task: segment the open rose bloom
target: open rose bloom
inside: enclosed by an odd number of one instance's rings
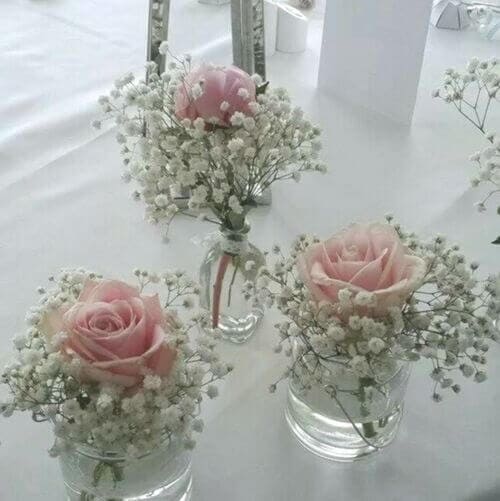
[[[212,123],[222,126],[231,126],[230,119],[235,112],[240,112],[247,116],[252,114],[249,104],[256,101],[256,87],[251,77],[244,71],[234,66],[222,67],[216,67],[212,65],[203,64],[186,75],[175,96],[175,112],[177,117],[181,119],[189,119],[193,121],[198,118],[202,118],[205,122]]]
[[[294,242],[288,256],[277,244],[273,249],[275,262],[261,269],[258,283],[253,293],[269,307],[275,306],[283,318],[274,325],[280,337],[274,351],[289,357],[285,370],[269,388],[273,393],[281,381],[288,380],[289,388],[286,415],[291,431],[305,448],[324,458],[347,462],[380,451],[394,440],[400,423],[411,364],[428,364],[432,381],[432,399],[439,403],[445,394],[459,394],[462,388],[456,377],[472,378],[479,383],[488,378],[482,367],[487,361],[485,354],[489,349],[489,340],[499,340],[497,324],[500,299],[496,274],[485,279],[476,278],[477,263],[468,263],[457,245],[447,245],[443,236],[421,240],[415,233],[406,231],[388,215],[386,224],[353,224],[325,241],[303,234]]]
[[[29,327],[14,338],[15,360],[6,366],[0,374],[0,383],[7,385],[8,401],[0,403],[0,413],[10,417],[15,411],[29,411],[36,421],[51,421],[54,426],[54,444],[49,452],[52,457],[62,455],[61,463],[65,477],[73,474],[73,468],[65,469],[65,465],[78,461],[67,454],[80,454],[80,446],[94,450],[96,465],[74,470],[82,490],[104,499],[128,499],[127,472],[128,458],[133,458],[133,478],[138,478],[134,462],[145,456],[148,467],[141,481],[146,482],[153,461],[163,472],[150,474],[152,483],[165,480],[163,455],[168,456],[172,440],[191,450],[195,444],[194,434],[203,431],[203,422],[200,414],[204,397],[214,398],[219,394],[215,383],[232,371],[232,366],[223,362],[216,351],[216,333],[208,329],[209,317],[203,312],[194,309],[200,287],[183,271],[157,273],[137,269],[133,272],[136,286],[117,280],[100,278],[96,273],[79,268],[65,270],[50,279],[50,287],[39,287],[40,300],[28,312],[26,320]],[[108,454],[123,459],[123,491],[95,491],[102,465]],[[190,333],[204,328],[206,335],[191,338]],[[103,486],[113,488],[121,481],[114,472],[112,477],[117,482]],[[190,459],[180,451],[180,458]]]
[[[373,313],[384,314],[390,307],[400,307],[421,284],[426,272],[427,266],[423,259],[411,253],[402,243],[396,231],[391,225],[374,223],[375,224],[355,224],[323,242],[312,244],[298,259],[297,263],[300,275],[314,299],[319,302],[324,301],[335,305],[340,303],[339,292],[346,289],[354,296],[360,292],[372,293],[375,301]]]
[[[141,295],[138,289],[120,281],[112,280],[97,281],[88,279],[85,283],[82,291],[74,305],[63,307],[47,315],[45,333],[49,338],[62,332],[65,340],[62,345],[62,350],[68,357],[78,359],[81,363],[81,374],[83,378],[105,383],[113,383],[127,387],[135,386],[140,383],[146,374],[152,374],[164,377],[169,375],[176,358],[176,350],[167,343],[167,332],[172,323],[163,310],[157,295],[149,296]]]

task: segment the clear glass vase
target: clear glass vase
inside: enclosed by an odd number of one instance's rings
[[[327,367],[329,372],[325,382],[312,384],[308,390],[302,385],[300,373],[290,378],[286,411],[286,419],[292,431],[301,444],[314,453],[324,458],[346,462],[353,461],[378,451],[391,443],[397,433],[403,410],[403,403],[410,371],[410,363],[387,359],[377,367],[372,367],[374,374],[370,377],[359,377],[344,363],[321,362]],[[312,362],[306,360],[306,365],[310,366]]]
[[[255,331],[263,315],[263,306],[244,298],[243,287],[246,282],[255,282],[259,269],[266,263],[263,255],[255,246],[248,242],[248,236],[249,226],[238,230],[222,229],[205,256],[200,269],[201,305],[211,313],[212,327],[220,329],[223,337],[235,343],[242,343],[249,339]]]
[[[190,500],[192,487],[191,466],[191,454],[183,445],[180,440],[165,441],[154,450],[144,456],[134,459],[128,458],[111,453],[103,454],[90,447],[80,446],[62,453],[59,458],[60,465],[69,501],[138,501],[143,500],[186,501]]]

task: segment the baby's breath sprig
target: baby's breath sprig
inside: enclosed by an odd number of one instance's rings
[[[244,226],[246,213],[255,205],[255,197],[278,180],[299,180],[302,172],[316,171],[323,172],[327,169],[318,159],[320,130],[308,121],[300,108],[293,106],[286,90],[265,86],[257,75],[252,77],[258,89],[256,100],[248,103],[251,114],[235,111],[230,118],[228,127],[199,118],[192,120],[185,118],[180,120],[176,114],[175,96],[179,89],[187,87],[191,99],[201,98],[203,91],[203,81],[190,86],[185,82],[190,69],[190,60],[185,57],[175,58],[169,53],[170,61],[166,71],[161,75],[156,74],[154,63],[148,63],[147,79],[137,80],[130,74],[118,80],[109,96],[104,96],[99,99],[106,120],[113,120],[118,126],[117,140],[120,145],[125,167],[124,180],[135,180],[139,186],[133,197],[145,201],[147,219],[153,223],[165,222],[168,227],[175,216],[182,214],[195,217],[200,214],[203,219],[230,229],[239,229]],[[189,192],[189,209],[179,208],[174,202],[174,193]],[[241,96],[245,98],[249,94],[242,88]],[[221,110],[228,106],[228,102],[222,102]]]
[[[360,384],[358,390],[352,388],[348,391],[359,400],[362,412],[369,407],[371,395],[386,391],[387,375],[393,373],[395,364],[425,360],[431,364],[432,395],[433,401],[441,401],[445,392],[459,393],[461,389],[459,379],[463,376],[479,383],[486,379],[485,368],[489,343],[500,339],[495,323],[500,311],[500,277],[489,277],[482,280],[477,277],[478,264],[467,262],[458,245],[447,245],[445,237],[439,236],[424,242],[416,234],[404,231],[389,215],[387,220],[394,226],[403,244],[426,262],[426,272],[419,286],[400,307],[390,307],[384,315],[370,313],[377,303],[374,295],[366,290],[354,293],[347,289],[340,290],[337,303],[319,302],[312,297],[309,289],[300,277],[297,268],[297,258],[319,239],[302,234],[293,244],[289,255],[285,256],[278,245],[272,249],[276,260],[260,271],[260,276],[255,285],[247,283],[246,294],[255,300],[277,308],[285,318],[275,325],[279,339],[274,351],[285,355],[291,359],[286,369],[278,380],[270,386],[270,391],[275,392],[278,382],[290,378],[305,393],[318,385],[341,406],[343,401],[337,397],[347,390],[336,384],[336,370],[344,367],[358,376]],[[367,443],[374,446],[364,428],[356,430]],[[348,413],[346,417],[357,428]]]
[[[141,294],[146,288],[161,287],[166,289],[164,311],[169,323],[166,341],[176,349],[175,365],[165,378],[145,369],[142,384],[130,390],[113,383],[104,383],[81,379],[79,358],[69,358],[60,348],[70,334],[63,331],[51,337],[46,336],[46,316],[58,309],[71,307],[78,299],[87,280],[99,280],[101,275],[81,269],[63,270],[59,276],[50,278],[51,288],[39,287],[40,302],[27,313],[27,332],[14,337],[16,360],[4,368],[0,381],[9,388],[10,399],[0,404],[0,412],[7,418],[17,411],[30,411],[35,421],[49,420],[54,424],[55,442],[49,452],[51,456],[57,456],[63,451],[79,445],[87,445],[103,452],[112,452],[127,457],[137,457],[154,449],[158,444],[175,436],[180,438],[189,449],[194,446],[193,432],[202,432],[203,422],[199,415],[203,397],[214,398],[218,395],[216,383],[232,370],[232,366],[221,361],[216,351],[217,332],[210,329],[210,323],[205,313],[192,312],[188,319],[182,321],[175,308],[193,309],[195,297],[199,294],[199,288],[184,272],[178,271],[160,274],[140,269],[133,270]],[[205,334],[192,342],[189,334],[198,326],[202,326]]]
[[[476,203],[477,211],[484,212],[491,197],[500,193],[500,138],[497,133],[488,130],[488,119],[493,104],[498,102],[500,98],[500,67],[498,58],[482,61],[474,57],[467,65],[464,71],[458,71],[451,68],[446,70],[442,86],[433,92],[433,97],[442,99],[446,103],[450,104],[471,124],[481,133],[490,144],[484,149],[473,154],[470,158],[477,168],[477,173],[471,180],[471,186],[476,187],[483,184],[491,189],[484,198]],[[500,244],[500,236],[493,241],[494,244]],[[500,205],[496,211],[500,216]]]

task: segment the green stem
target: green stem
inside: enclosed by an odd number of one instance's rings
[[[373,438],[377,436],[377,432],[373,422],[369,420],[369,422],[362,423],[362,427],[363,433],[366,438]],[[370,378],[360,378],[360,400],[364,406],[366,401],[365,386],[371,385],[372,381]]]
[[[100,482],[106,470],[108,470],[111,475],[113,482],[114,487],[123,480],[123,466],[114,461],[99,461],[95,468],[94,467],[92,486],[97,487]],[[80,501],[91,501],[96,499],[95,495],[87,492],[83,490],[80,495]],[[105,501],[122,501],[121,498],[109,498]]]
[[[381,428],[385,427],[388,422],[388,417],[385,417],[378,420],[378,426]]]
[[[222,290],[222,286],[227,267],[232,257],[230,254],[224,253],[221,257],[219,261],[217,273],[215,282],[213,287],[212,312],[212,327],[217,328],[219,323],[220,309],[220,305]]]
[[[373,422],[365,422],[367,423],[362,423],[362,427],[363,433],[366,438],[371,438],[376,437],[377,433],[374,426]]]
[[[336,402],[339,407],[342,411],[356,432],[360,437],[368,446],[372,447],[376,450],[379,450],[379,447],[370,441],[358,427],[349,414],[345,408],[335,394],[332,395],[332,396]]]

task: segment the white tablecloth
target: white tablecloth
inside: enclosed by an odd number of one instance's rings
[[[121,163],[112,131],[95,132],[88,126],[97,114],[96,98],[107,91],[116,77],[129,70],[139,71],[143,62],[146,0],[3,0],[0,5],[0,313],[2,361],[9,359],[11,337],[23,328],[24,311],[36,300],[35,288],[62,266],[80,265],[125,278],[136,265],[152,269],[187,268],[194,276],[205,249],[190,240],[211,230],[198,221],[180,220],[172,227],[171,244],[162,245],[159,230],[143,221],[143,207],[129,199],[130,187],[120,182]],[[491,501],[500,499],[498,468],[500,405],[500,349],[490,351],[489,381],[480,385],[464,382],[462,395],[433,404],[428,366],[414,369],[406,401],[406,413],[397,440],[383,453],[356,464],[333,464],[309,454],[291,437],[283,417],[285,386],[272,396],[266,390],[280,372],[280,358],[273,354],[273,315],[269,314],[256,336],[245,346],[222,345],[221,350],[237,367],[221,388],[221,397],[205,406],[206,428],[194,453],[194,500],[281,501],[415,501],[430,500]],[[258,208],[251,216],[253,242],[266,249],[275,241],[287,245],[298,232],[309,231],[326,237],[350,221],[379,219],[388,211],[395,213],[402,223],[425,234],[444,232],[484,265],[484,273],[498,270],[499,250],[488,243],[498,232],[498,218],[493,211],[480,216],[471,205],[481,194],[469,188],[469,154],[483,146],[482,139],[442,103],[429,98],[445,67],[464,64],[469,57],[498,54],[498,46],[481,40],[476,34],[431,29],[413,127],[406,129],[315,91],[321,27],[320,15],[313,14],[307,52],[297,55],[275,54],[268,63],[272,82],[287,86],[295,99],[324,130],[325,156],[331,170],[325,177],[306,175],[301,183],[275,186],[272,208]],[[0,500],[5,501],[57,501],[65,498],[57,463],[45,453],[51,442],[50,428],[32,423],[29,416],[18,416],[0,423]],[[225,62],[229,61],[229,10],[199,5],[195,0],[173,0],[172,43],[176,51],[188,50]]]

